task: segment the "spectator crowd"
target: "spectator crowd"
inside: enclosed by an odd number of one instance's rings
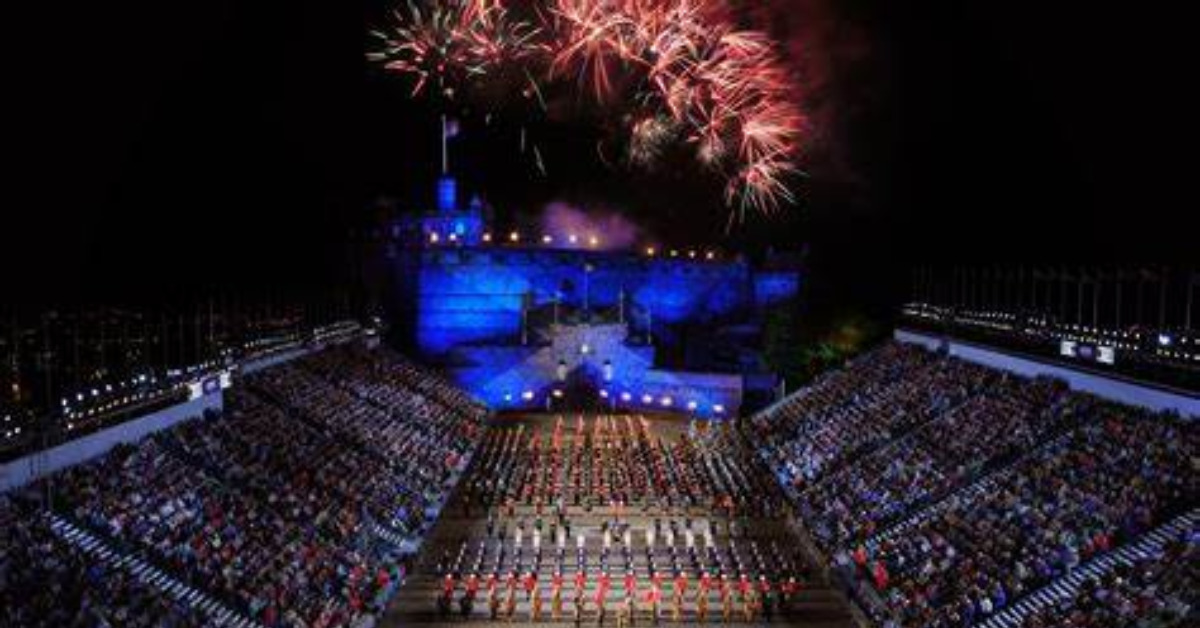
[[[348,345],[334,347],[249,375],[227,394],[223,411],[186,422],[132,445],[119,446],[104,457],[53,476],[53,511],[122,551],[145,557],[178,580],[204,591],[252,621],[267,627],[370,626],[403,578],[404,552],[420,539],[476,447],[486,411],[444,382],[389,352]],[[63,573],[63,587],[79,583],[81,612],[124,613],[124,619],[106,625],[197,625],[192,615],[124,582],[117,574],[98,572],[62,544],[48,542],[37,518],[22,517],[22,526],[5,532],[4,546],[21,546],[20,553],[5,552],[4,582],[22,582],[50,570]],[[5,612],[40,618],[41,602],[34,596],[5,605]],[[166,624],[154,618],[175,612]],[[3,625],[39,625],[18,620]],[[45,625],[74,625],[66,620]],[[47,541],[31,545],[21,539]]]
[[[863,356],[751,420],[747,430],[786,487],[813,539],[880,626],[933,627],[972,627],[1097,556],[1130,543],[1197,506],[1200,489],[1195,467],[1200,453],[1200,426],[1192,419],[1148,412],[1069,391],[1063,383],[1045,378],[1027,379],[914,347],[891,343]],[[1140,572],[1151,576],[1098,583],[1071,605],[1024,618],[1027,626],[1063,625],[1076,626],[1139,625],[1128,621],[1169,607],[1175,618],[1196,617],[1195,597],[1177,593],[1196,589],[1196,569],[1181,570],[1150,566]],[[1151,583],[1152,576],[1164,571],[1175,593]],[[1195,558],[1195,538],[1182,554]],[[1098,621],[1121,616],[1126,623]]]
[[[87,559],[82,552],[53,533],[44,514],[27,505],[20,505],[0,495],[0,625],[27,628],[87,628],[104,626],[138,628],[199,628],[206,625],[202,614],[164,596],[134,579],[127,573]]]

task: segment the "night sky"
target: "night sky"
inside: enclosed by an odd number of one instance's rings
[[[484,128],[480,106],[458,109],[467,130],[454,147],[467,190],[482,192],[502,216],[531,215],[552,199],[623,212],[663,241],[809,250],[812,274],[841,298],[886,307],[902,296],[909,265],[925,262],[1110,262],[1140,260],[1196,261],[1196,231],[1181,227],[1196,204],[1182,195],[1188,180],[1182,128],[1186,105],[1175,96],[1186,73],[1183,40],[1162,33],[1167,18],[1102,8],[1100,3],[822,0],[774,1],[754,14],[785,41],[808,88],[805,106],[818,131],[802,165],[810,176],[796,185],[801,202],[784,220],[754,220],[726,236],[718,184],[676,163],[646,174],[607,169],[594,148],[604,130],[584,115],[529,119],[505,110]],[[430,204],[436,167],[438,110],[428,100],[410,101],[407,83],[367,66],[368,28],[380,24],[384,2],[291,0],[96,3],[67,0],[13,23],[23,32],[9,75],[10,126],[5,142],[15,160],[0,229],[6,300],[14,304],[95,301],[234,287],[328,285],[345,276],[348,234],[371,223],[375,198],[390,195],[406,206]],[[543,151],[550,176],[542,178],[515,146],[522,125]]]

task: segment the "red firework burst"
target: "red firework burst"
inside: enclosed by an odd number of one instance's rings
[[[517,63],[532,83],[535,74],[549,80],[573,78],[602,103],[626,100],[643,104],[649,112],[633,118],[629,130],[630,164],[648,165],[672,137],[687,137],[695,146],[698,160],[727,177],[726,200],[741,216],[748,207],[768,214],[794,198],[786,181],[797,172],[794,161],[800,148],[806,120],[794,103],[795,85],[776,45],[764,33],[737,29],[723,0],[545,0],[538,7],[536,24],[513,18],[501,0],[435,0],[427,12],[410,3],[406,14],[397,13],[397,24],[381,36],[385,45],[371,57],[388,69],[415,76],[414,96],[434,78],[443,87]]]

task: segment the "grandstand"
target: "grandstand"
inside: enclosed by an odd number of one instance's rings
[[[219,410],[196,417],[11,492],[0,502],[4,625],[353,626],[515,621],[548,624],[574,622],[778,623],[797,626],[912,626],[1187,625],[1196,612],[1200,431],[1194,417],[1146,410],[1074,391],[1061,380],[1023,377],[906,343],[889,341],[744,421],[711,423],[671,414],[516,414],[497,417],[445,380],[394,352],[359,340],[330,345],[238,377]]]
[[[20,2],[39,15],[9,20],[33,40],[4,78],[18,110],[5,140],[15,166],[0,229],[0,628],[1200,628],[1200,240],[1180,199],[1193,198],[1181,131],[1196,115],[1167,89],[1188,84],[1191,33],[1168,37],[1163,10],[1080,8],[1067,3],[790,0],[384,0],[380,2]]]

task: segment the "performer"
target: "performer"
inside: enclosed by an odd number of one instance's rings
[[[530,618],[532,622],[536,622],[540,621],[542,614],[542,605],[543,603],[541,591],[541,587],[537,586],[536,579],[532,593]]]
[[[683,605],[688,585],[688,580],[686,574],[681,571],[676,573],[673,591],[673,618],[676,623],[681,622],[683,617]]]
[[[648,597],[651,609],[651,618],[654,625],[658,625],[660,606],[662,595],[662,574],[656,571],[651,573],[651,582],[650,591]]]
[[[584,595],[587,579],[585,572],[582,570],[577,570],[574,577],[575,591],[576,595],[579,596]]]
[[[794,576],[789,576],[787,580],[781,584],[781,589],[780,610],[781,614],[790,614],[792,603],[795,595],[799,592],[800,588],[799,584]]]
[[[630,595],[627,593],[624,598],[623,602],[618,606],[617,624],[618,628],[627,628],[630,624],[630,618],[632,614],[631,608],[632,604]]]
[[[574,600],[574,623],[577,628],[581,626],[585,612],[586,597],[581,590],[577,590]]]
[[[732,620],[733,614],[733,595],[732,588],[728,581],[728,577],[723,574],[720,584],[720,594],[722,605],[722,611],[724,622],[729,624]]]
[[[703,572],[700,579],[697,595],[697,613],[699,623],[703,624],[707,621],[709,591],[711,586],[711,578],[707,572]]]
[[[603,626],[607,609],[606,602],[608,590],[611,585],[609,574],[606,572],[602,572],[599,577],[595,600],[597,607],[597,625]]]
[[[488,578],[487,584],[488,594],[489,616],[491,620],[495,621],[498,617],[500,605],[500,599],[497,592],[498,586],[498,580],[497,575],[494,571]]]
[[[771,584],[765,575],[761,575],[759,582],[759,603],[765,621],[770,622],[773,618],[774,611],[771,598],[772,590]]]
[[[438,607],[439,615],[445,617],[450,614],[453,597],[456,586],[454,574],[448,572],[443,579],[442,592],[438,600]]]
[[[466,591],[460,602],[460,613],[464,619],[470,617],[473,611],[473,607],[479,588],[479,579],[477,574],[473,573],[468,577],[466,584]]]
[[[517,579],[515,573],[510,572],[506,599],[505,604],[505,619],[510,622],[514,619],[517,600]]]
[[[743,614],[747,622],[752,622],[753,614],[753,603],[752,598],[754,590],[747,575],[744,573],[740,575],[738,583],[738,592],[742,605]]]
[[[562,599],[563,577],[561,570],[557,570],[554,575],[552,581],[552,618],[556,621],[561,620],[562,608]]]
[[[533,602],[533,592],[538,590],[538,574],[531,572],[526,572],[522,584],[526,593],[526,598],[527,602]]]

